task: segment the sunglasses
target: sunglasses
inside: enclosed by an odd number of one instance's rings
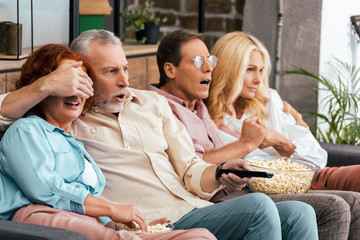
[[[204,56],[196,56],[192,59],[194,64],[195,68],[200,69],[202,69],[204,65],[205,61],[205,59],[208,61],[212,68],[215,68],[217,64],[217,57],[213,55],[211,55],[207,58],[202,57]]]

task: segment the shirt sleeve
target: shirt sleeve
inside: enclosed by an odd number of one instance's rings
[[[195,154],[200,158],[203,158],[203,156],[205,152],[205,151],[202,145],[200,144],[194,143]]]
[[[304,159],[314,163],[318,165],[321,169],[324,168],[327,162],[327,152],[323,149],[315,138],[312,134],[310,130],[304,127],[297,125],[295,119],[290,115],[286,114],[282,111],[283,109],[283,104],[281,98],[275,90],[272,90],[270,94],[271,99],[270,99],[268,108],[272,125],[274,129],[282,134],[290,140],[296,147],[295,151],[290,157]]]
[[[17,120],[15,119],[10,119],[5,117],[0,114],[0,133],[4,133],[9,126],[14,122]],[[4,93],[6,94],[1,94],[0,97],[0,109],[1,111],[3,100],[4,102],[5,97],[9,94],[11,93]]]
[[[168,146],[167,153],[172,164],[175,170],[180,177],[181,182],[184,187],[189,191],[201,197],[207,197],[212,195],[213,193],[204,192],[201,187],[201,178],[205,169],[213,165],[208,163],[207,163],[198,157],[195,153],[193,143],[184,125],[173,115],[172,111],[165,98],[161,97],[164,111],[163,122],[163,129],[164,133]],[[216,192],[217,190],[213,191]]]
[[[85,214],[85,209],[83,204],[85,198],[89,193],[86,185],[75,181],[71,182],[67,181],[55,171],[56,167],[54,155],[46,138],[41,128],[28,123],[22,120],[20,124],[16,124],[8,129],[1,142],[3,155],[2,163],[7,175],[13,179],[26,197],[33,203],[44,204],[59,209],[73,212],[81,214]]]
[[[101,219],[100,220],[103,222],[104,226],[105,226],[110,222],[112,221],[111,218],[103,216],[99,218]]]

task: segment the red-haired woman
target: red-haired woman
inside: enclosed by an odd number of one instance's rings
[[[101,171],[87,152],[82,144],[69,134],[69,130],[73,121],[87,108],[91,106],[91,99],[85,102],[85,98],[75,97],[63,97],[49,96],[29,110],[26,117],[18,120],[7,130],[0,143],[0,218],[23,222],[63,228],[82,233],[90,239],[184,239],[214,239],[213,235],[203,229],[197,229],[186,231],[179,230],[166,233],[149,234],[124,231],[114,231],[118,223],[133,225],[130,220],[134,219],[143,231],[147,229],[147,223],[144,216],[138,209],[131,205],[113,204],[98,198],[105,185],[105,179]],[[91,66],[85,58],[73,52],[65,46],[54,44],[50,44],[42,47],[31,55],[21,69],[21,78],[16,84],[17,89],[23,87],[52,72],[61,65],[76,61],[82,61],[82,66],[77,70],[95,80]]]

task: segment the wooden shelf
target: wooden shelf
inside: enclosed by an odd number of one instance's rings
[[[0,60],[20,60],[28,57],[29,55],[29,53],[25,53],[20,55],[19,54],[19,58],[17,55],[6,55],[0,54]]]
[[[16,55],[12,55],[0,54],[0,60],[20,60],[28,57],[31,52],[31,48],[29,47],[25,48],[22,49],[22,54],[18,56]],[[2,63],[0,61],[0,70],[1,68]]]
[[[108,1],[109,0],[80,0],[79,3],[79,11],[80,15],[110,15],[112,10],[112,9]]]
[[[140,44],[126,44],[126,42],[123,46],[124,51],[127,57],[129,57],[139,55],[146,55],[151,54],[156,55],[158,44],[148,44],[144,45]]]

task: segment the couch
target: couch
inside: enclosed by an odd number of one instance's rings
[[[328,161],[327,166],[331,167],[342,166],[346,166],[360,164],[360,146],[355,146],[340,144],[336,144],[330,143],[320,142],[320,144],[328,153]]]
[[[0,220],[0,240],[86,240],[88,239],[85,235],[75,232],[70,231],[63,229],[30,224],[14,222],[5,220]]]
[[[79,239],[80,240],[87,239],[87,237],[79,233],[73,232],[67,230],[56,228],[42,226],[22,223],[18,223],[5,220],[0,220],[0,240],[4,239],[13,240],[19,240],[24,239],[29,240],[33,239],[56,240],[75,240]],[[328,153],[328,162],[327,166],[345,166],[357,164],[360,164],[360,146],[353,146],[338,144],[327,143],[321,142],[320,144]]]

